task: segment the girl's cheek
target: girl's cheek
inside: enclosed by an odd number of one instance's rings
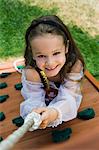
[[[43,69],[44,63],[44,61],[40,60],[36,60],[36,65],[41,69]]]

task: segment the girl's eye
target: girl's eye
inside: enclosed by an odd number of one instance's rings
[[[40,55],[36,57],[40,58],[45,58],[45,56],[43,55]]]
[[[52,55],[56,55],[60,54],[60,52],[56,52]]]

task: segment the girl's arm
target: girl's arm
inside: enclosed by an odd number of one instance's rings
[[[57,110],[58,112],[58,116],[56,120],[52,122],[47,126],[51,127],[50,126],[54,127],[62,123],[62,121],[68,121],[73,119],[77,116],[77,112],[80,105],[82,99],[81,88],[81,80],[83,76],[83,69],[82,65],[80,61],[78,61],[75,65],[74,67],[73,65],[73,71],[72,69],[71,73],[68,73],[68,77],[64,80],[64,84],[63,84],[60,86],[58,94],[49,105],[48,108],[53,108]]]
[[[23,70],[22,75],[22,81],[23,87],[21,91],[22,96],[24,97],[25,101],[22,102],[20,106],[20,114],[25,120],[25,118],[30,112],[34,111],[40,114],[41,114],[42,124],[41,122],[40,128],[44,128],[47,127],[48,124],[56,119],[58,114],[57,110],[53,108],[47,108],[45,102],[45,90],[43,89],[44,85],[41,82],[40,78],[38,74],[35,70],[30,70],[31,69],[27,70]]]
[[[46,107],[45,100],[45,92],[43,88],[43,84],[40,81],[39,76],[36,72],[36,71],[28,69],[29,70],[23,70],[22,75],[22,82],[23,88],[21,89],[21,93],[24,98],[24,100],[20,105],[20,115],[24,118],[34,109],[41,107]]]

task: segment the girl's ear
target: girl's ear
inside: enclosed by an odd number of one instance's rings
[[[33,50],[32,53],[32,57],[34,61],[35,59],[35,55],[33,54]]]
[[[33,55],[33,60],[35,60],[35,57]]]
[[[67,43],[65,53],[67,54],[68,53],[69,45],[69,40],[67,40]]]

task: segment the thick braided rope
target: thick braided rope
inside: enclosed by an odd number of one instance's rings
[[[0,146],[0,150],[9,150],[13,148],[14,146],[26,132],[30,129],[30,131],[32,131],[38,129],[39,126],[41,122],[40,115],[38,113],[34,112],[31,113],[27,116],[23,125],[10,135],[3,141],[1,142]]]

